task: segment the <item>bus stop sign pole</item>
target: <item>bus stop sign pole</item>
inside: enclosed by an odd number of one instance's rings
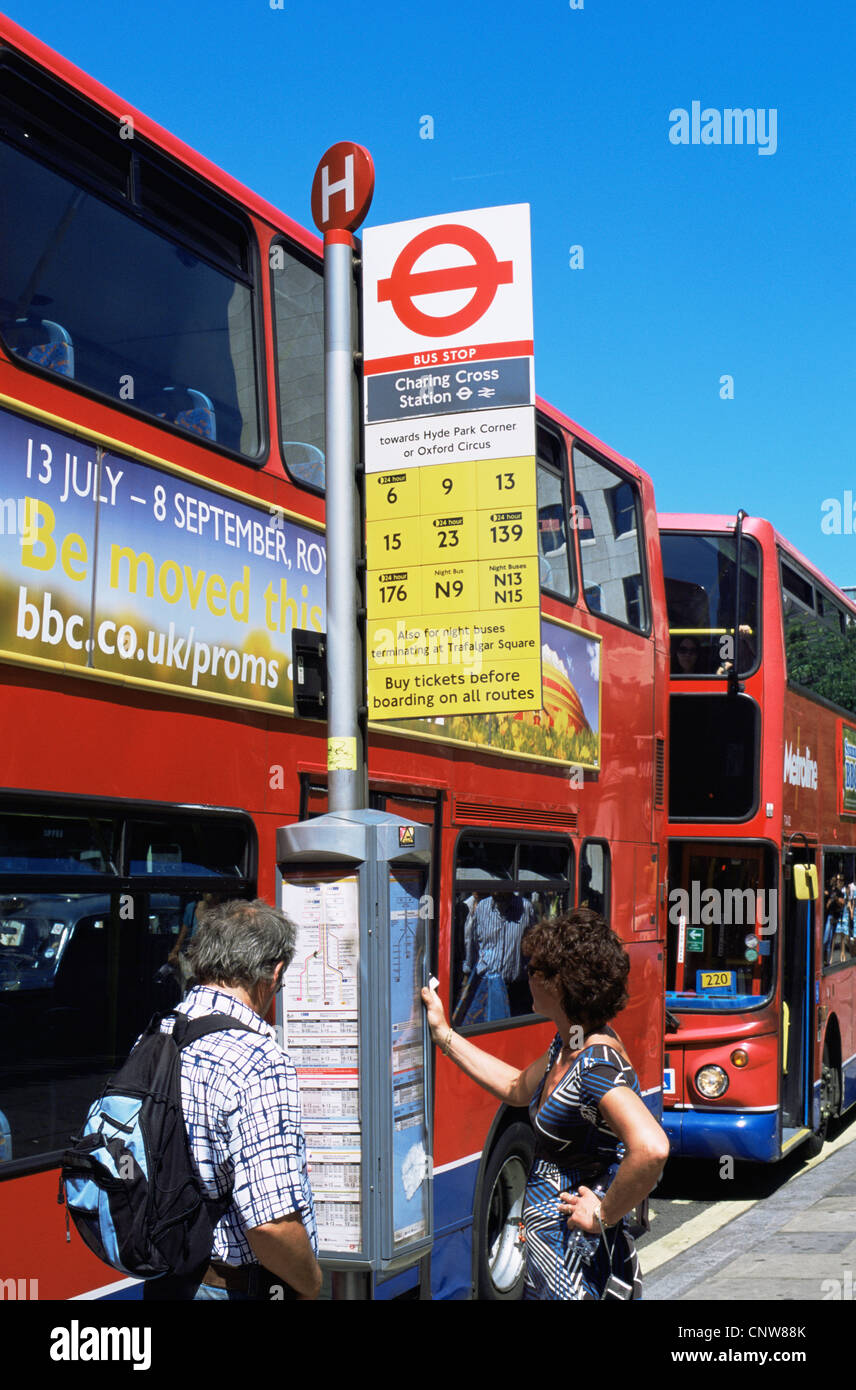
[[[352,142],[340,142],[327,149],[316,168],[311,195],[312,218],[324,237],[325,407],[325,502],[327,569],[326,581],[328,702],[327,751],[329,813],[359,810],[367,796],[366,752],[359,717],[363,688],[362,652],[357,615],[361,606],[357,575],[357,532],[359,513],[357,502],[354,391],[354,364],[357,345],[353,315],[353,267],[355,243],[352,233],[366,217],[374,191],[374,166],[369,152]],[[334,1276],[333,1298],[365,1299],[365,1279],[358,1275]]]
[[[352,233],[366,217],[374,190],[374,164],[367,150],[351,142],[339,142],[322,155],[313,180],[311,203],[313,218],[324,238],[326,502],[328,726],[327,732],[328,810],[334,812],[361,809],[367,793],[366,752],[358,714],[363,701],[362,648],[357,617],[361,604],[357,579],[358,511],[357,502],[354,391],[354,360],[357,347],[353,311],[353,264],[355,244]]]

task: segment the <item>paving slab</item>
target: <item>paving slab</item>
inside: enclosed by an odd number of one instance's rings
[[[721,1302],[796,1301],[803,1302],[816,1300],[823,1297],[818,1280],[786,1279],[765,1281],[763,1293],[759,1293],[758,1280],[732,1279],[725,1281],[716,1280],[706,1285],[698,1285],[682,1295],[680,1301],[691,1302]]]
[[[856,1139],[813,1168],[788,1182],[780,1191],[759,1202],[719,1230],[644,1278],[644,1246],[639,1253],[646,1301],[807,1301],[833,1298],[835,1280],[852,1289],[856,1258]]]
[[[851,1239],[856,1231],[856,1200],[848,1207],[843,1209],[835,1207],[831,1209],[826,1205],[829,1199],[825,1199],[804,1212],[798,1213],[780,1229],[784,1232],[816,1232],[840,1231],[848,1233]]]

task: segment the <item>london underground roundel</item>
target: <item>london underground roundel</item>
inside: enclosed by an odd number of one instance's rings
[[[491,306],[500,285],[513,283],[513,261],[498,259],[489,241],[472,227],[452,224],[441,224],[421,231],[401,251],[388,278],[379,280],[377,290],[378,302],[389,302],[401,323],[412,331],[427,336],[446,336],[461,332],[473,326]],[[467,304],[453,313],[430,313],[414,304],[414,298],[461,289],[472,289],[473,293]],[[414,266],[424,253],[436,247],[447,245],[459,248],[470,258],[461,264],[433,270],[414,271]]]

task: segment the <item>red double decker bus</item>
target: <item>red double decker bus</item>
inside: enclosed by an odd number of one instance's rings
[[[169,960],[196,904],[208,894],[274,897],[276,828],[327,809],[324,726],[294,716],[292,632],[325,628],[322,264],[318,240],[8,21],[0,26],[0,241],[0,679],[5,751],[0,808],[0,1274],[49,1298],[132,1296],[136,1289],[96,1260],[67,1226],[56,1200],[59,1152],[153,1011],[171,1004]],[[549,1038],[519,977],[476,1023],[468,1011],[467,970],[474,902],[494,895],[532,917],[584,902],[603,911],[628,943],[633,1001],[618,1023],[652,1110],[661,1109],[667,631],[653,488],[643,472],[543,403],[536,437],[545,707],[537,714],[411,720],[370,730],[370,804],[433,827],[433,964],[450,1017],[514,1065],[538,1055]],[[533,1139],[524,1115],[500,1107],[439,1056],[435,1080],[435,1238],[430,1277],[436,1298],[515,1298],[523,1267],[515,1223]],[[419,1272],[378,1284],[376,1297],[412,1293]],[[352,1191],[315,1191],[319,1209],[353,1198]]]
[[[666,1077],[663,1118],[674,1153],[688,1157],[775,1161],[800,1141],[820,1148],[830,1119],[856,1100],[856,606],[763,520],[739,517],[664,515],[660,522],[671,645]]]

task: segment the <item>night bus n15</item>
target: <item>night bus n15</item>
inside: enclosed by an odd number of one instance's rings
[[[661,515],[660,526],[671,640],[669,832],[669,902],[664,1122],[675,1156],[775,1162],[800,1142],[819,1152],[830,1120],[856,1100],[856,606],[764,520],[738,517]]]
[[[324,631],[325,593],[322,266],[320,241],[7,20],[0,21],[0,495],[0,700],[5,734],[0,816],[0,1207],[4,1276],[37,1281],[40,1298],[133,1297],[140,1289],[97,1261],[66,1224],[56,1200],[59,1152],[152,1013],[171,1005],[168,964],[190,915],[207,894],[275,897],[277,828],[327,810],[325,725],[294,716],[292,631]],[[467,924],[474,900],[496,895],[532,917],[584,903],[605,913],[630,951],[632,1001],[618,1023],[651,1110],[660,1115],[665,931],[666,613],[653,487],[643,472],[543,402],[536,430],[544,708],[534,714],[432,719],[372,727],[369,750],[370,805],[432,829],[432,967],[455,1025],[514,1065],[540,1055],[550,1039],[520,976],[478,1022],[467,1016]],[[437,1055],[434,1106],[435,1243],[431,1260],[432,1297],[509,1300],[521,1294],[522,1260],[517,1222],[533,1140],[526,1114],[503,1109]],[[374,1297],[414,1296],[414,1271],[377,1283]],[[345,1200],[347,1193],[315,1191],[319,1201]]]

